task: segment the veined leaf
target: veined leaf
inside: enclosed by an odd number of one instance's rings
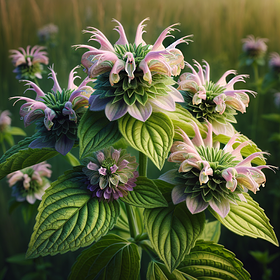
[[[203,230],[205,219],[205,215],[203,212],[194,215],[190,213],[184,203],[181,203],[177,205],[170,204],[169,207],[164,208],[144,209],[144,215],[145,225],[148,235],[153,247],[168,269],[171,273],[180,263],[185,255],[189,253],[191,248],[194,246],[197,239]]]
[[[126,240],[114,234],[109,234],[103,237],[89,248],[83,251],[72,268],[68,280],[78,280],[82,279],[89,280],[127,280],[138,279],[138,276],[140,268],[140,257],[138,251],[137,245]]]
[[[204,229],[202,233],[199,237],[199,239],[203,239],[205,241],[212,241],[216,243],[218,243],[220,237],[221,231],[221,223],[218,221],[214,221],[210,222],[207,222],[205,225]]]
[[[95,112],[88,110],[83,116],[79,124],[78,132],[78,136],[80,140],[80,156],[85,157],[93,152],[112,145],[120,139],[121,139],[121,135],[119,131],[117,122],[111,122],[108,120],[103,112]]]
[[[25,136],[26,136],[26,135],[25,131],[18,127],[10,127],[7,132],[10,134],[14,135]]]
[[[58,153],[55,149],[49,148],[42,148],[34,149],[28,148],[29,144],[39,136],[35,134],[31,137],[28,137],[21,141],[16,145],[11,148],[1,157],[0,162],[0,179],[4,178],[8,174],[21,169],[28,167],[46,160],[58,155]]]
[[[133,189],[133,191],[128,192],[128,195],[120,199],[123,201],[129,204],[137,207],[146,208],[166,207],[169,205],[168,204],[159,190],[155,183],[151,180],[145,177],[138,177],[137,180],[136,184],[137,184]]]
[[[211,242],[198,241],[195,247],[191,249],[190,253],[186,255],[184,259],[177,268],[179,271],[187,274],[202,280],[250,280],[250,274],[243,268],[243,264],[237,259],[233,253],[226,249],[221,245],[215,244]]]
[[[85,188],[85,176],[81,170],[81,166],[67,172],[56,181],[47,189],[39,206],[36,222],[27,253],[27,257],[33,258],[38,256],[53,255],[60,253],[64,253],[70,250],[73,251],[81,247],[87,246],[107,233],[114,225],[119,214],[119,204],[116,200],[111,202],[101,201],[99,202],[97,198],[91,197],[91,193]]]
[[[252,199],[249,194],[243,193],[247,201],[248,202],[238,202],[237,200],[238,205],[230,204],[230,212],[225,218],[221,218],[218,214],[209,208],[208,208],[215,217],[226,227],[233,232],[242,236],[246,235],[247,236],[255,238],[261,238],[270,242],[279,247],[279,243],[275,234],[272,226],[270,225],[268,217],[265,214],[263,209],[259,207],[259,204]]]
[[[163,165],[172,145],[174,130],[173,125],[171,121],[165,114],[161,113],[153,113],[149,119],[145,122],[140,121],[132,117],[128,114],[118,120],[119,124],[119,129],[123,136],[130,145],[137,150],[149,157],[158,169],[162,169]]]
[[[150,280],[187,280],[185,279],[192,280],[197,280],[197,279],[185,274],[175,269],[172,273],[168,271],[168,270],[164,264],[157,262],[151,261],[149,264],[147,274],[147,279]]]

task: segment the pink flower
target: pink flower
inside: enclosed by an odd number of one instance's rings
[[[267,50],[267,47],[266,42],[269,40],[266,38],[261,38],[257,37],[256,39],[253,35],[248,35],[246,38],[242,39],[243,45],[242,49],[247,56],[254,58],[254,59],[263,57],[265,54]]]

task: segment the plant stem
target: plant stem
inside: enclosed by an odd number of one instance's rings
[[[134,239],[138,234],[138,230],[132,207],[127,204],[125,204],[127,215],[128,221],[130,232],[131,237]]]
[[[35,84],[39,87],[40,87],[39,84],[39,83],[36,77],[34,79]]]
[[[147,172],[148,160],[147,156],[140,152],[139,153],[139,174],[140,176],[144,176],[147,177]]]
[[[259,117],[258,119],[259,113],[258,115],[259,103],[259,98],[261,97],[256,97],[255,104],[253,112],[253,118],[252,135],[252,139],[255,140],[256,138],[258,122]],[[253,67],[255,82],[257,93],[260,93],[259,80],[258,65],[255,63],[253,63]]]

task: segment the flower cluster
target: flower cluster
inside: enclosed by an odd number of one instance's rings
[[[11,123],[11,118],[9,116],[11,113],[7,110],[6,110],[1,113],[1,110],[0,113],[0,132],[4,132],[10,127]]]
[[[31,48],[31,46],[27,46],[26,52],[23,48],[19,48],[19,52],[18,50],[10,50],[11,54],[10,56],[15,67],[16,67],[13,72],[17,74],[16,79],[33,79],[37,78],[41,79],[42,78],[43,66],[42,64],[48,65],[49,61],[48,57],[47,56],[47,52],[44,51],[45,47],[39,46],[35,46]]]
[[[175,185],[172,191],[172,198],[175,205],[185,200],[188,208],[191,213],[195,214],[203,211],[209,206],[222,217],[226,216],[230,210],[230,203],[236,204],[236,201],[247,201],[241,193],[249,190],[255,193],[266,180],[265,176],[261,169],[271,167],[267,165],[255,166],[251,166],[251,161],[257,157],[262,157],[263,152],[256,152],[243,159],[241,153],[241,149],[247,145],[249,145],[249,141],[241,143],[238,147],[233,148],[234,143],[238,143],[237,139],[238,135],[234,135],[228,142],[223,149],[220,149],[220,142],[213,143],[212,136],[212,125],[208,122],[208,132],[207,137],[203,139],[195,122],[193,125],[195,133],[195,137],[191,140],[184,131],[180,130],[183,141],[175,141],[172,147],[169,161],[179,164],[179,169],[169,171],[160,178]]]
[[[128,154],[127,155],[125,150],[117,150],[111,147],[97,152],[93,154],[93,156],[88,158],[86,167],[83,168],[83,171],[86,175],[88,179],[87,182],[88,186],[87,188],[92,192],[92,196],[101,199],[110,200],[117,199],[126,195],[127,195],[128,191],[132,191],[139,173],[136,170],[138,164],[135,157]]]
[[[212,124],[214,133],[217,134],[222,134],[230,136],[234,135],[234,129],[231,123],[236,123],[234,115],[236,115],[236,110],[244,113],[249,103],[249,97],[247,93],[255,94],[249,90],[238,90],[234,89],[234,84],[241,81],[245,82],[244,78],[248,75],[238,75],[234,77],[228,82],[226,81],[226,77],[231,74],[236,74],[236,71],[232,70],[226,71],[220,79],[215,83],[210,80],[210,65],[205,61],[204,70],[199,63],[195,61],[195,65],[199,71],[197,71],[188,63],[185,65],[191,69],[192,73],[186,72],[180,76],[178,82],[179,86],[178,89],[182,91],[185,101],[182,105],[188,109],[198,120],[202,121],[207,120]]]
[[[132,44],[128,42],[123,26],[117,20],[113,20],[118,24],[114,30],[118,32],[120,37],[113,47],[102,32],[95,28],[84,32],[93,34],[90,40],[97,41],[100,45],[100,49],[86,45],[77,45],[76,48],[87,48],[90,50],[82,56],[82,62],[90,78],[97,77],[96,86],[96,90],[91,97],[89,101],[90,105],[90,110],[97,111],[105,110],[106,115],[109,120],[115,120],[120,118],[128,112],[131,116],[142,121],[146,121],[150,116],[154,109],[171,111],[175,111],[175,102],[183,101],[181,94],[172,86],[175,82],[169,77],[179,75],[182,68],[184,68],[184,57],[180,50],[176,49],[176,46],[181,43],[189,43],[189,35],[179,39],[165,48],[162,43],[166,37],[170,36],[171,31],[174,31],[174,25],[170,26],[164,30],[153,45],[147,45],[142,37],[145,19],[138,26],[134,43]]]
[[[54,43],[55,39],[56,36],[59,30],[58,27],[59,26],[54,25],[56,24],[50,23],[46,25],[45,25],[41,28],[38,30],[37,34],[39,38],[40,41],[44,43]]]
[[[18,201],[26,201],[31,204],[35,203],[36,199],[41,200],[44,193],[46,189],[50,186],[50,181],[46,178],[50,178],[52,171],[48,168],[51,168],[51,165],[44,162],[41,163],[37,164],[27,168],[11,173],[7,176],[9,185],[12,189],[12,194],[16,199]]]
[[[18,98],[18,100],[23,100],[27,102],[20,107],[20,114],[24,121],[24,125],[27,126],[36,121],[37,126],[40,136],[29,145],[30,148],[37,148],[50,147],[54,148],[63,155],[66,155],[72,148],[77,138],[77,132],[78,122],[82,115],[88,107],[88,97],[94,90],[86,84],[92,80],[87,77],[83,81],[78,88],[74,83],[77,66],[70,72],[67,90],[61,88],[56,78],[56,74],[52,68],[49,68],[51,72],[51,77],[54,82],[54,85],[51,92],[45,93],[33,82],[27,81],[26,85],[30,87],[26,90],[32,90],[36,92],[36,96],[35,100],[25,97],[17,96],[11,98]]]
[[[264,56],[267,50],[267,47],[266,42],[269,40],[265,38],[256,38],[252,35],[248,35],[247,38],[242,39],[243,45],[242,49],[247,56],[255,59],[260,58]]]
[[[277,73],[278,75],[280,72],[280,55],[278,53],[274,52],[270,54],[269,66],[273,72]]]

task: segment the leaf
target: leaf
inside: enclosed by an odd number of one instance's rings
[[[23,253],[19,254],[17,254],[12,256],[8,258],[6,258],[6,261],[10,263],[13,263],[21,265],[32,265],[33,263],[33,261],[31,260],[29,260],[25,258],[25,254]]]
[[[183,273],[182,273],[176,269],[171,273],[168,270],[164,264],[158,262],[152,261],[149,264],[147,274],[147,279],[152,280],[185,280],[187,279],[192,280],[196,280],[195,278],[191,277],[190,276]]]
[[[215,244],[211,242],[198,241],[196,245],[180,264],[177,269],[181,272],[185,273],[202,280],[246,280],[250,279],[250,274],[243,268],[243,264],[237,259],[235,258],[235,254],[226,249],[221,245]]]
[[[275,113],[273,114],[266,114],[262,115],[262,118],[267,120],[275,122],[280,123],[280,114],[275,114]]]
[[[162,169],[163,165],[172,145],[174,130],[173,125],[171,121],[165,114],[161,113],[153,113],[149,119],[145,122],[140,121],[132,117],[128,114],[118,120],[119,124],[119,129],[123,136],[130,145],[137,150],[149,157],[158,169]]]
[[[65,158],[73,167],[76,166],[80,165],[80,162],[79,161],[72,153],[68,152],[65,156]]]
[[[168,269],[171,273],[180,263],[185,255],[189,253],[191,248],[194,246],[197,239],[203,230],[205,219],[205,215],[203,212],[194,215],[190,213],[184,203],[181,203],[175,206],[171,204],[165,208],[144,209],[144,217],[145,225],[148,235],[153,247]]]
[[[166,207],[169,205],[168,204],[156,185],[153,181],[145,177],[138,177],[137,180],[136,185],[133,189],[133,191],[128,192],[128,195],[120,199],[124,202],[137,207],[146,208]]]
[[[54,149],[50,148],[46,148],[34,149],[28,148],[28,146],[37,136],[36,134],[31,137],[28,137],[21,141],[10,149],[1,157],[0,162],[0,179],[4,178],[7,175],[15,171],[28,167],[46,160],[58,155],[58,152]]]
[[[121,135],[118,129],[117,122],[110,122],[107,118],[103,112],[94,112],[88,110],[83,116],[79,124],[78,133],[80,148],[80,157],[84,157],[91,154],[93,152],[112,145],[116,142],[121,139]]]
[[[38,209],[39,212],[36,218],[36,222],[27,253],[27,257],[33,258],[40,255],[44,256],[49,254],[54,255],[58,253],[64,253],[70,250],[73,251],[81,247],[87,246],[107,233],[114,225],[119,214],[119,204],[116,200],[111,202],[103,201],[99,202],[97,198],[91,197],[91,193],[85,187],[85,175],[81,170],[81,166],[67,172],[51,185],[47,190]]]
[[[167,182],[159,179],[158,179],[153,180],[153,181],[159,189],[162,194],[168,203],[172,202],[171,194],[172,190],[174,187],[174,185]]]
[[[18,127],[10,127],[8,131],[7,132],[13,135],[26,136],[26,135],[25,131]]]
[[[176,104],[176,109],[175,111],[167,112],[166,113],[172,121],[175,129],[181,128],[189,137],[194,137],[195,135],[193,127],[192,122],[196,123],[203,137],[206,137],[205,127],[194,117],[192,115],[189,111],[178,104]],[[182,139],[180,138],[182,137],[177,134],[175,136],[176,139]]]
[[[221,231],[221,223],[218,221],[214,221],[210,222],[207,222],[205,225],[205,227],[202,233],[199,237],[199,239],[203,239],[205,241],[212,241],[216,243],[218,243],[220,237]]]
[[[73,266],[70,274],[68,280],[77,280],[81,279],[90,280],[95,280],[99,279],[106,280],[127,280],[138,279],[138,276],[140,268],[140,257],[138,251],[137,245],[126,240],[114,234],[109,234],[103,237],[89,248],[83,251]]]
[[[242,236],[246,235],[247,236],[255,238],[260,238],[268,241],[272,243],[277,246],[279,245],[277,238],[275,234],[272,226],[270,225],[268,217],[265,214],[263,209],[259,207],[259,204],[252,199],[249,194],[243,193],[244,197],[246,198],[247,202],[241,202],[237,201],[238,205],[230,204],[230,212],[225,218],[221,218],[216,212],[208,208],[213,215],[226,227],[233,232]]]

